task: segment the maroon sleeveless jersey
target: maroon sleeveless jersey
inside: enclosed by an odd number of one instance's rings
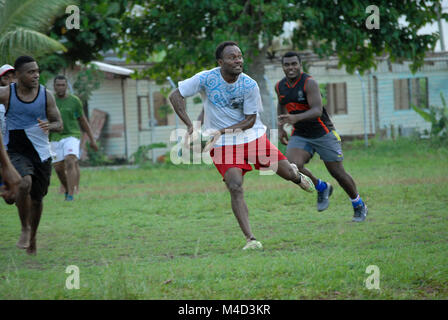
[[[276,84],[275,88],[280,105],[284,105],[289,114],[295,114],[302,113],[310,109],[307,99],[305,90],[307,81],[311,76],[302,72],[297,81],[292,85],[290,85],[285,77]],[[293,135],[301,136],[307,138],[318,138],[330,132],[334,127],[325,108],[323,107],[322,115],[316,119],[310,120],[300,121],[295,124],[292,134]]]

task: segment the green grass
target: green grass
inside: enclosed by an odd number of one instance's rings
[[[260,176],[256,170],[246,175],[244,186],[253,231],[264,246],[264,251],[243,252],[244,238],[231,211],[229,195],[217,171],[212,166],[166,167],[148,169],[82,170],[81,192],[74,203],[66,203],[58,192],[58,182],[54,174],[44,205],[44,211],[38,233],[38,255],[33,257],[14,247],[21,231],[16,208],[1,202],[0,207],[0,299],[448,299],[448,148],[433,149],[428,143],[405,140],[382,142],[374,140],[367,151],[360,142],[344,145],[346,170],[354,177],[362,197],[369,205],[369,215],[365,223],[352,223],[352,207],[345,193],[329,175],[317,156],[308,166],[316,175],[336,185],[329,210],[320,213],[316,211],[316,194],[311,195],[276,176]],[[380,270],[380,290],[368,290],[365,285],[368,265],[377,265]],[[68,290],[65,286],[68,275],[65,271],[70,264],[80,268],[80,290]]]

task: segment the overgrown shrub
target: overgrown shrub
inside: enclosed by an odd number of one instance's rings
[[[431,129],[429,133],[425,131],[425,133],[430,135],[431,141],[435,144],[446,144],[448,141],[448,107],[446,101],[442,92],[441,91],[440,95],[442,103],[442,107],[435,106],[431,106],[427,109],[420,106],[420,107],[412,105],[413,110],[417,112],[424,120],[431,123]]]

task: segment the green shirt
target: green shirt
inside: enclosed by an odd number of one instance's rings
[[[79,98],[73,95],[69,95],[65,98],[61,99],[56,96],[55,98],[56,104],[60,112],[63,123],[63,131],[59,133],[54,132],[50,134],[50,141],[58,141],[64,138],[70,137],[74,137],[80,140],[81,134],[80,128],[78,120],[83,114],[83,110],[82,103]]]

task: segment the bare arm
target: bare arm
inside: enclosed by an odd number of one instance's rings
[[[1,86],[0,89],[0,104],[1,104],[5,105],[6,109],[8,108],[9,98],[10,89],[9,86]]]
[[[288,135],[284,129],[284,123],[280,120],[280,116],[287,114],[289,114],[288,113],[284,104],[283,106],[280,102],[279,84],[278,82],[274,89],[277,94],[278,101],[277,108],[278,120],[278,125],[279,137],[280,141],[283,145],[287,145],[288,143]]]
[[[298,122],[308,120],[312,120],[316,119],[322,115],[323,108],[322,105],[322,101],[319,87],[316,81],[310,78],[308,81],[305,92],[306,92],[308,102],[310,109],[302,113],[298,114],[293,114],[279,116],[280,123],[284,124],[288,123],[292,125]]]
[[[280,104],[281,103],[278,103],[277,108],[277,110],[278,116],[282,115],[287,114],[287,112],[285,106]],[[283,124],[279,124],[279,129],[283,130]]]
[[[38,118],[39,125],[43,131],[47,133],[50,132],[61,132],[63,129],[63,122],[58,108],[57,108],[53,94],[46,89],[47,104],[46,108],[47,118],[48,121],[43,121]]]
[[[89,138],[90,142],[90,146],[96,151],[98,151],[98,147],[95,140],[90,126],[89,123],[86,118],[85,115],[82,115],[82,116],[78,118],[78,121],[82,129],[82,130],[86,132]]]
[[[199,121],[202,126],[204,122],[204,108],[202,108],[202,110],[198,117],[197,121]]]
[[[245,119],[242,121],[234,125],[218,130],[213,133],[212,132],[212,137],[207,143],[202,152],[207,152],[211,149],[222,134],[231,133],[241,130],[243,131],[252,128],[255,123],[257,115],[258,114],[252,114],[250,115],[245,115]]]
[[[245,119],[238,123],[234,125],[219,130],[219,134],[231,133],[238,130],[246,130],[252,128],[255,123],[257,114],[252,114],[250,115],[245,115]]]
[[[183,96],[180,93],[179,89],[175,89],[169,96],[169,99],[174,110],[187,127],[188,131],[190,135],[193,130],[193,126],[191,121],[186,111],[186,103]]]
[[[3,143],[3,139],[0,131],[0,171],[4,186],[1,186],[0,193],[7,203],[12,204],[15,200],[16,195],[18,192],[18,188],[21,181],[21,177],[12,164],[8,156]]]
[[[0,132],[0,162],[1,168],[3,168],[11,165],[11,163],[7,154],[5,147],[3,143],[3,139],[1,131]]]
[[[305,112],[300,114],[298,121],[311,120],[316,119],[322,115],[323,110],[322,103],[322,99],[319,87],[317,82],[313,79],[309,79],[306,87],[305,91],[310,109]]]
[[[238,130],[245,130],[251,128],[255,124],[256,118],[256,114],[254,115],[246,115],[245,119],[241,122],[229,127],[219,130],[220,135],[225,133],[226,130],[229,134],[229,131]],[[204,108],[203,108],[197,119],[201,124],[202,125],[204,121]]]
[[[280,121],[278,121],[279,138],[281,143],[284,145],[287,145],[288,143],[288,136],[286,132],[283,127],[284,125],[284,123]],[[280,120],[280,116],[287,114],[288,114],[284,105],[281,105],[278,101],[277,109],[278,115]]]

